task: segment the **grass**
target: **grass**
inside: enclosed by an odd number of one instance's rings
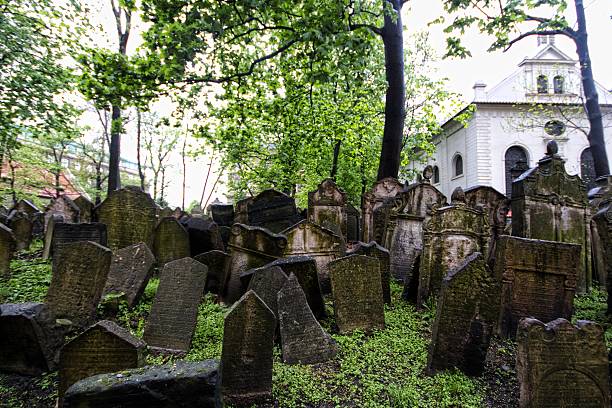
[[[11,261],[11,277],[7,280],[0,280],[0,303],[43,302],[51,281],[51,261],[38,257],[42,249],[42,241],[37,240],[32,243],[29,250],[18,253],[16,258]]]
[[[606,316],[607,304],[607,291],[598,288],[594,288],[589,293],[582,295],[577,295],[574,300],[574,315],[572,320],[574,323],[578,320],[589,320],[597,322],[603,327],[607,348],[612,350],[612,321]]]

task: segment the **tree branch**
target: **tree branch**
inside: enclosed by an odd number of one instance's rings
[[[572,39],[576,39],[575,38],[571,29],[547,30],[537,30],[537,29],[522,34],[510,41],[503,51],[505,52],[509,50],[513,44],[521,40],[530,36],[539,35],[564,35]]]

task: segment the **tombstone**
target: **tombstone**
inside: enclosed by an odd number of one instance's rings
[[[586,185],[578,175],[567,175],[564,166],[564,161],[557,153],[558,148],[556,142],[552,141],[547,144],[547,152],[545,157],[538,162],[538,166],[522,174],[512,185],[512,235],[526,238],[573,243],[581,245],[581,261],[578,276],[577,286],[579,293],[583,293],[591,287],[592,281],[590,230],[589,223],[590,211],[586,193]]]
[[[82,242],[89,241],[97,243],[103,246],[107,246],[107,226],[102,223],[75,224],[62,223],[58,222],[53,225],[53,233],[50,251],[51,258],[59,246],[69,243],[76,242]]]
[[[459,265],[466,257],[475,252],[488,253],[489,239],[489,227],[487,217],[481,209],[466,206],[465,196],[461,187],[457,187],[453,193],[450,206],[433,209],[430,220],[424,226],[423,251],[420,258],[419,283],[417,298],[417,305],[421,307],[429,296],[438,292],[441,286],[443,279],[449,271]]]
[[[44,241],[43,252],[43,256],[42,254],[43,259],[49,259],[51,256],[54,229],[56,224],[63,223],[64,219],[62,215],[54,214],[50,218],[45,229]]]
[[[113,250],[120,249],[143,241],[150,249],[153,245],[154,230],[156,225],[156,205],[152,198],[138,187],[134,186],[128,186],[119,190],[112,191],[101,204],[95,207],[95,213],[99,222],[106,224],[108,237],[108,246]]]
[[[80,208],[68,197],[63,195],[52,200],[49,205],[45,209],[44,216],[45,230],[47,229],[50,219],[55,215],[61,215],[63,218],[63,222],[68,223],[76,223],[80,222]]]
[[[403,190],[404,185],[396,179],[391,177],[387,177],[374,183],[372,189],[364,194],[362,198],[362,220],[361,229],[363,242],[369,242],[373,240],[382,243],[385,227],[387,212],[392,204],[395,196]]]
[[[36,205],[29,201],[21,198],[13,208],[12,210],[25,212],[28,216],[31,216],[37,213],[41,212]]]
[[[270,308],[278,319],[278,310],[277,297],[278,293],[288,280],[287,276],[281,268],[277,266],[264,266],[266,267],[257,268],[252,270],[252,275],[247,290],[251,290],[255,292],[264,303]]]
[[[42,238],[44,234],[45,222],[44,218],[44,214],[41,212],[39,212],[29,216],[32,223],[32,233],[33,237],[38,238]]]
[[[158,263],[158,265],[162,266],[171,261],[191,256],[190,255],[190,248],[189,235],[183,226],[173,217],[169,216],[160,219],[155,230],[155,235],[153,248],[153,252]]]
[[[208,210],[211,217],[219,226],[230,227],[234,224],[234,208],[232,204],[224,204],[216,199],[215,201],[208,206]]]
[[[363,255],[378,259],[380,263],[381,279],[384,303],[391,304],[390,277],[390,258],[389,251],[376,243],[373,241],[367,244],[359,241],[346,255],[358,254],[356,255]]]
[[[563,318],[559,318],[547,324],[531,317],[520,320],[517,336],[517,361],[516,366],[520,392],[519,407],[523,408],[532,407],[610,407],[609,365],[603,330],[597,323],[579,320],[575,326]]]
[[[225,250],[224,245],[220,233],[219,228],[215,222],[210,218],[196,217],[191,217],[181,221],[182,226],[184,227],[188,234],[191,256],[195,256],[212,250]]]
[[[11,274],[10,264],[17,246],[16,240],[11,229],[7,227],[3,224],[0,224],[0,278],[9,278]]]
[[[272,233],[278,233],[288,228],[303,218],[298,214],[294,199],[281,192],[272,189],[268,189],[255,196],[241,200],[236,203],[234,222],[248,225],[261,227],[269,229]]]
[[[8,216],[9,212],[8,208],[6,206],[2,205],[0,205],[0,216]]]
[[[111,250],[93,242],[88,241],[64,244],[57,248],[54,255],[52,279],[46,297],[46,302],[58,318],[66,318],[79,325],[83,325],[95,316],[97,307],[101,297],[108,274],[111,258]]]
[[[32,222],[26,213],[22,211],[12,211],[7,219],[8,225],[12,231],[16,241],[16,250],[19,251],[28,249],[32,241],[33,235],[33,226]]]
[[[345,252],[345,246],[343,238],[329,230],[311,222],[304,220],[281,232],[287,237],[287,246],[284,253],[285,256],[309,256],[313,258],[317,265],[320,287],[323,293],[330,293],[331,288],[329,280],[328,263],[343,256]]]
[[[74,204],[79,208],[79,223],[89,223],[94,221],[92,215],[93,215],[94,205],[87,197],[81,195],[73,200]]]
[[[230,308],[225,318],[221,363],[220,397],[223,405],[242,407],[260,406],[271,401],[272,397],[272,383],[273,349],[276,321],[274,314],[270,309],[257,295],[254,291],[249,291]]]
[[[190,212],[190,214],[194,217],[202,216],[203,214],[201,206],[198,204],[197,204],[193,206]]]
[[[232,228],[232,235],[228,244],[228,251],[230,258],[226,268],[222,286],[223,299],[226,304],[231,305],[241,297],[244,291],[240,278],[241,273],[250,269],[262,266],[282,256],[287,244],[287,239],[282,235],[274,234],[264,228],[249,226],[241,224],[234,224]]]
[[[220,294],[220,288],[230,256],[225,252],[217,250],[213,250],[196,256],[193,258],[197,261],[207,266],[208,268],[207,278],[205,290],[207,292],[211,292],[216,294]]]
[[[133,336],[126,330],[111,321],[103,320],[90,327],[63,347],[60,352],[59,367],[59,381],[58,396],[61,404],[64,394],[71,385],[80,380],[97,374],[110,373],[138,367],[144,365],[144,352],[147,346],[143,341]]]
[[[329,267],[336,322],[340,333],[346,333],[356,330],[368,331],[374,329],[384,329],[385,324],[382,287],[380,269],[380,262],[376,259],[361,255],[350,255],[331,262]]]
[[[458,266],[450,271],[444,279],[438,300],[438,304],[432,331],[432,338],[429,350],[427,369],[431,372],[456,367],[468,375],[480,376],[484,370],[488,347],[499,316],[499,301],[500,287],[489,271],[483,255],[477,252],[469,256]]]
[[[499,332],[506,337],[514,337],[519,320],[524,317],[532,317],[544,321],[550,321],[559,317],[571,319],[573,307],[573,301],[576,290],[576,275],[580,265],[580,249],[579,245],[549,241],[535,240],[501,235],[496,248],[494,275],[502,283],[501,300],[501,314]]]
[[[394,203],[389,210],[389,219],[385,233],[384,246],[390,251],[390,273],[394,279],[401,282],[412,277],[416,255],[423,250],[423,224],[429,221],[433,210],[446,205],[446,197],[430,183],[432,168],[427,165],[422,182],[411,185],[406,191],[401,192],[396,195]]]
[[[54,326],[56,320],[46,305],[42,303],[24,303],[20,304],[0,304],[0,371],[16,373],[22,375],[35,376],[54,369],[56,365],[55,356],[62,344],[63,339],[61,334]]]
[[[495,254],[495,244],[499,236],[503,234],[507,224],[507,215],[510,208],[510,200],[503,194],[489,186],[475,186],[465,190],[466,202],[468,206],[475,208],[482,208],[488,217],[489,229],[490,229],[489,250],[489,254],[483,254],[488,261]]]
[[[173,216],[178,220],[185,214],[184,212],[180,207],[176,207],[173,211]]]
[[[198,308],[203,294],[206,281],[207,267],[191,258],[184,258],[166,264],[161,272],[159,286],[151,308],[151,312],[144,331],[144,339],[150,347],[168,350],[175,352],[188,352],[197,321]]]
[[[608,294],[608,309],[607,311],[608,315],[612,314],[612,193],[607,201],[602,203],[593,218],[593,221],[596,227],[600,250],[597,254],[596,259],[601,260],[601,264],[600,268],[602,269],[601,275],[606,276],[605,283]]]
[[[347,219],[347,235],[346,237],[347,241],[359,241],[361,237],[360,230],[360,217],[359,210],[352,205],[351,203],[347,203],[346,209]]]
[[[312,222],[332,231],[337,235],[341,236],[346,239],[347,235],[347,217],[346,206],[347,200],[346,193],[338,188],[336,184],[332,179],[328,178],[321,182],[316,190],[308,193],[308,221]]]
[[[133,307],[139,300],[152,274],[155,262],[155,258],[149,248],[143,243],[139,243],[115,251],[112,255],[108,277],[103,292],[103,296],[114,294],[122,294],[121,299],[127,302],[128,307]]]

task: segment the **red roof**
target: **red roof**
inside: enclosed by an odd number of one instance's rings
[[[36,190],[33,186],[29,192],[36,194],[38,197],[50,199],[56,197],[55,180],[55,175],[46,169],[32,169],[32,174],[37,178],[39,183],[45,186],[35,191]],[[62,171],[59,178],[59,183],[62,189],[63,189],[62,194],[74,200],[82,194],[66,172]],[[7,177],[10,171],[7,161],[3,161],[0,173],[0,177],[4,178]],[[16,162],[16,169],[23,168],[22,164]]]

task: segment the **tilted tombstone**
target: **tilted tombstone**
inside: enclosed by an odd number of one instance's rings
[[[317,265],[320,287],[323,293],[330,293],[329,275],[327,266],[329,262],[334,260],[343,256],[345,252],[345,244],[343,238],[332,231],[304,219],[281,233],[287,237],[287,246],[284,252],[284,256],[308,256],[313,258]]]
[[[495,259],[494,276],[502,283],[501,300],[501,311],[498,331],[505,337],[514,337],[519,320],[524,317],[533,317],[547,322],[559,317],[571,319],[573,308],[573,301],[576,290],[576,275],[580,265],[580,245],[507,236],[501,236],[497,244]]]
[[[82,195],[74,199],[74,203],[79,209],[79,223],[89,223],[94,221],[92,216],[94,207],[94,204],[86,197]]]
[[[19,251],[29,248],[33,238],[33,224],[26,212],[20,211],[12,211],[7,219],[8,225],[12,231],[16,241],[16,250]]]
[[[17,246],[17,243],[12,231],[12,230],[3,224],[0,224],[0,278],[6,278],[10,277],[11,273],[10,264]]]
[[[94,375],[115,372],[139,367],[144,365],[144,352],[147,346],[143,341],[133,336],[126,330],[115,323],[107,320],[103,320],[95,324],[73,339],[61,348],[59,363],[59,385],[58,392],[59,400],[62,401],[64,393],[73,384],[80,380]]]
[[[347,241],[359,241],[361,237],[360,230],[360,225],[361,223],[359,210],[352,205],[351,203],[347,203],[346,209],[347,219],[347,235],[346,237]]]
[[[83,325],[95,317],[96,309],[100,300],[108,274],[111,258],[111,250],[96,243],[87,241],[64,244],[57,248],[54,256],[52,269],[53,269],[51,282],[46,297],[46,302],[57,317],[68,319],[79,325]]]
[[[261,227],[269,229],[272,233],[278,233],[291,226],[303,218],[298,214],[294,199],[281,192],[271,189],[267,189],[255,196],[238,201],[236,205],[234,222],[248,225]]]
[[[190,246],[189,235],[183,226],[173,217],[169,216],[160,219],[155,230],[155,235],[153,248],[153,252],[159,266],[163,267],[168,262],[190,256]]]
[[[197,216],[186,218],[181,221],[182,226],[184,227],[188,234],[190,249],[191,257],[213,250],[225,250],[218,225],[211,219]]]
[[[537,407],[568,407],[597,408],[610,407],[609,363],[603,330],[597,323],[579,320],[575,326],[563,318],[559,318],[546,324],[534,318],[525,318],[520,321],[517,336],[518,345],[516,367],[520,393],[519,404],[520,408]]]
[[[188,352],[197,321],[198,308],[202,298],[206,281],[207,267],[199,262],[191,258],[184,258],[166,264],[161,272],[159,286],[151,308],[150,316],[145,327],[143,338],[150,347],[178,352]]]
[[[45,231],[44,239],[43,254],[43,259],[49,259],[51,256],[53,237],[54,230],[56,224],[63,223],[64,219],[62,215],[57,214],[53,214],[48,221]]]
[[[277,297],[278,293],[287,281],[287,276],[279,266],[263,267],[254,269],[247,290],[251,290],[255,292],[264,303],[270,308],[278,319],[278,310]]]
[[[312,222],[332,231],[337,235],[342,236],[345,240],[347,236],[347,215],[346,208],[347,200],[346,193],[338,188],[336,184],[333,180],[328,178],[321,182],[316,190],[308,193],[308,221]]]
[[[220,288],[230,256],[225,252],[218,250],[213,250],[198,255],[194,257],[195,260],[207,266],[208,267],[207,280],[205,290],[207,292],[211,292],[216,294],[220,294]]]
[[[592,285],[591,250],[590,235],[590,210],[586,192],[586,185],[578,175],[570,175],[565,171],[564,162],[557,153],[558,148],[555,140],[547,143],[547,152],[545,157],[538,162],[538,166],[522,174],[512,185],[512,235],[526,238],[573,243],[581,245],[580,264],[577,281],[577,288],[580,293],[587,291]]]
[[[270,309],[257,295],[254,291],[249,291],[230,308],[225,318],[221,362],[220,396],[223,404],[238,407],[260,406],[272,400],[272,384],[273,350],[276,322],[274,314]]]
[[[68,197],[64,195],[53,199],[45,209],[44,215],[45,229],[46,230],[49,222],[53,215],[61,215],[65,223],[76,223],[80,222],[80,208]]]
[[[507,225],[506,221],[508,212],[510,209],[510,200],[503,194],[489,186],[475,186],[465,190],[466,202],[468,206],[475,208],[482,208],[488,217],[489,229],[490,229],[489,250],[489,254],[483,254],[488,261],[495,254],[495,244],[499,236],[503,234]]]
[[[224,204],[217,200],[216,200],[208,206],[208,210],[210,215],[215,222],[220,226],[231,227],[234,222],[234,206],[231,204]]]
[[[139,243],[114,251],[111,260],[109,273],[103,292],[103,296],[114,294],[124,294],[120,297],[126,301],[129,307],[133,307],[139,300],[152,274],[155,262],[155,258],[149,248],[143,243]]]
[[[356,255],[363,255],[375,258],[379,261],[380,265],[382,289],[384,302],[391,305],[390,276],[390,256],[389,251],[376,243],[373,241],[367,244],[359,241],[346,255],[358,254]]]
[[[361,228],[362,238],[362,242],[369,242],[373,240],[383,244],[385,226],[388,211],[393,202],[394,197],[403,190],[404,185],[396,179],[391,177],[387,177],[374,183],[372,189],[364,194],[362,198]]]
[[[476,252],[469,256],[459,265],[450,271],[444,279],[440,292],[432,332],[432,338],[429,350],[427,369],[431,372],[455,367],[469,375],[480,376],[484,370],[487,352],[499,315],[499,306],[500,284],[493,278],[481,253]]]
[[[356,330],[368,331],[374,329],[384,329],[385,325],[382,286],[380,276],[380,262],[376,259],[361,255],[350,255],[331,262],[329,266],[336,322],[340,333],[346,333]]]
[[[417,298],[417,305],[421,306],[429,296],[438,292],[441,286],[443,279],[449,271],[459,265],[466,257],[475,252],[488,253],[489,239],[489,229],[487,215],[480,209],[466,206],[465,196],[461,187],[457,187],[452,195],[451,205],[439,208],[433,210],[430,220],[424,226],[423,251],[420,258],[419,283]]]
[[[106,247],[107,245],[107,226],[102,223],[74,224],[62,223],[59,222],[54,224],[50,252],[50,256],[53,256],[53,254],[59,246],[69,243],[89,241],[94,242]]]
[[[231,305],[241,297],[245,289],[242,285],[240,277],[241,273],[253,268],[262,266],[282,256],[287,244],[287,240],[285,236],[271,233],[268,229],[235,223],[232,228],[232,234],[228,246],[228,251],[230,258],[226,268],[222,286],[223,300],[226,304]]]
[[[112,191],[101,204],[94,209],[99,222],[106,224],[108,237],[108,245],[113,251],[136,243],[143,242],[151,248],[153,244],[154,231],[156,223],[156,211],[157,207],[150,195],[142,191],[138,186],[128,186],[119,190]]]
[[[333,358],[338,353],[338,346],[329,334],[322,328],[309,307],[304,293],[296,276],[292,274],[277,294],[278,308],[278,323],[280,328],[283,362],[290,364],[312,364],[325,362]]]

